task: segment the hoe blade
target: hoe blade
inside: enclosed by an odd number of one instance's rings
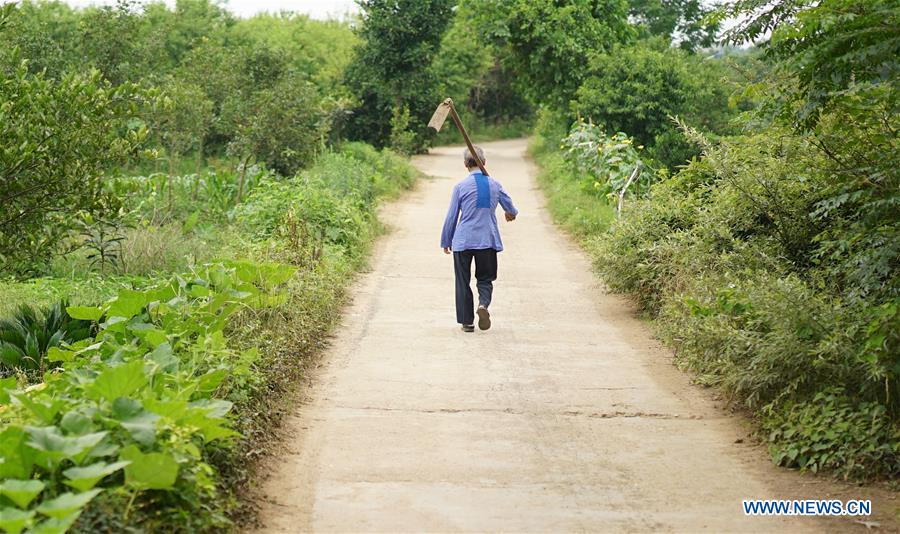
[[[449,98],[441,103],[437,108],[430,120],[428,126],[438,132],[440,131],[450,111],[452,103]]]

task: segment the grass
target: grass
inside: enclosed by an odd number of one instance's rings
[[[613,206],[597,196],[584,191],[570,167],[561,154],[545,146],[540,138],[534,138],[530,144],[529,152],[539,164],[538,182],[545,194],[548,208],[555,222],[578,239],[583,240],[606,231],[615,218],[615,210]]]
[[[132,276],[102,276],[97,273],[89,273],[75,276],[35,278],[24,281],[8,280],[0,280],[0,293],[3,297],[0,301],[0,316],[8,316],[22,304],[38,307],[46,306],[61,300],[66,300],[72,305],[92,305],[106,300],[116,295],[119,289],[140,287],[148,284],[148,278]]]

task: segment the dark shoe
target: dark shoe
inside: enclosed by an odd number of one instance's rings
[[[461,329],[462,329],[463,332],[469,333],[474,332],[474,325],[462,325]]]
[[[490,314],[488,310],[484,306],[479,306],[477,310],[477,314],[479,319],[478,324],[480,330],[488,330],[491,326]]]

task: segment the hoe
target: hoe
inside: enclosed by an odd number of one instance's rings
[[[448,115],[450,116],[457,128],[463,137],[470,152],[474,157],[480,170],[484,175],[488,175],[483,162],[476,152],[472,143],[455,109],[453,102],[451,98],[447,98],[439,105],[430,120],[428,126],[439,132],[445,122]]]

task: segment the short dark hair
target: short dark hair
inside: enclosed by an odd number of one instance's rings
[[[466,148],[463,155],[465,164],[467,168],[475,168],[479,166],[479,163],[468,148]],[[474,146],[475,152],[483,165],[486,161],[483,149],[479,146]]]

